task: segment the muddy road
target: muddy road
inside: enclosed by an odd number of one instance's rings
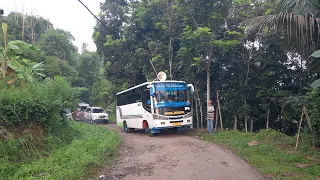
[[[128,134],[120,131],[115,124],[107,124],[105,128],[116,129],[120,132],[123,142],[120,149],[120,153],[115,164],[102,172],[100,174],[105,174],[108,180],[116,180],[120,179],[129,180],[147,180],[151,179],[164,180],[170,179],[175,180],[258,180],[265,178],[253,168],[249,166],[246,162],[229,151],[217,145],[203,141],[193,137],[181,134],[170,134],[168,133],[156,135],[155,137],[150,137],[140,131]]]

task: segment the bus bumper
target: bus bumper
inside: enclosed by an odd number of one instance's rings
[[[152,133],[160,133],[160,130],[170,129],[175,128],[177,128],[178,132],[179,130],[183,130],[187,128],[191,128],[192,126],[192,124],[183,124],[185,125],[175,126],[168,126],[158,127],[154,127],[150,130],[152,130]]]

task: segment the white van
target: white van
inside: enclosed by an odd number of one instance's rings
[[[90,122],[91,124],[94,123],[100,123],[98,122],[104,123],[108,123],[108,115],[103,108],[99,107],[87,107],[84,113],[84,116],[85,122]]]

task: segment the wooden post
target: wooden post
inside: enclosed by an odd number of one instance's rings
[[[198,112],[198,101],[196,96],[193,98],[195,99],[196,109],[196,117],[197,129],[201,128],[200,127],[199,123],[199,119],[198,115],[199,117]],[[196,92],[197,92],[197,91],[196,90]]]
[[[223,129],[223,127],[222,118],[220,106],[219,99],[219,95],[218,90],[216,94],[217,94],[217,100],[219,113],[220,119],[220,125],[222,131]]]
[[[267,114],[266,127],[267,131],[269,128],[269,123],[270,109],[270,104],[268,101],[267,106]]]
[[[303,111],[306,117],[307,123],[308,124],[312,139],[312,145],[314,149],[315,147],[315,138],[312,127],[311,121],[309,117],[307,108],[304,106],[303,107]]]
[[[198,97],[200,112],[200,122],[201,130],[203,127],[203,114],[201,101],[199,97]]]
[[[217,106],[217,110],[215,110],[216,115],[215,122],[215,130],[217,130],[218,120],[220,119],[218,117],[219,113],[218,115],[219,111]]]
[[[298,133],[296,141],[295,151],[297,151],[297,147],[299,142],[299,138],[300,134],[301,126],[303,118],[304,111],[302,109],[300,123],[299,124]]]

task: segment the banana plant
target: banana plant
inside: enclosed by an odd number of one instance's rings
[[[6,42],[7,28],[7,24],[2,23],[2,27],[4,35],[4,46],[0,45],[0,62],[2,66],[1,70],[2,72],[2,77],[6,77],[8,67],[14,71],[14,74],[12,75],[12,79],[8,81],[8,85],[19,80],[25,85],[29,83],[34,82],[36,77],[44,77],[45,75],[39,72],[43,71],[42,66],[43,66],[43,62],[38,63],[26,58],[26,52],[31,51],[37,53],[42,53],[40,49],[35,46],[19,40],[11,41],[7,43]]]

